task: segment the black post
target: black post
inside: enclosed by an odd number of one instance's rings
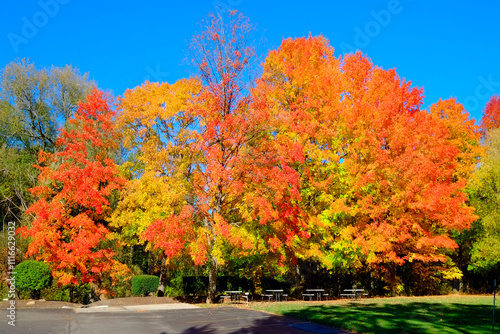
[[[495,320],[495,305],[496,289],[496,279],[494,279],[494,296],[493,311],[493,315],[492,328],[492,332],[494,332]]]

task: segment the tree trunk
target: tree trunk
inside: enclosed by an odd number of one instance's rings
[[[206,304],[213,304],[215,301],[216,294],[217,276],[217,260],[215,256],[211,255],[210,254],[209,274],[208,293],[206,302],[208,303]]]
[[[74,302],[74,286],[75,285],[71,284],[69,286],[69,302],[72,303]]]

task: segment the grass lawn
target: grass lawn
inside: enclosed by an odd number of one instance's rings
[[[380,298],[375,298],[356,300],[339,300],[323,302],[304,302],[252,303],[251,308],[281,315],[307,320],[358,333],[387,333],[392,334],[427,333],[492,333],[492,322],[493,296],[449,295],[447,296],[410,297]],[[500,311],[498,308],[495,313],[495,332],[500,332]]]

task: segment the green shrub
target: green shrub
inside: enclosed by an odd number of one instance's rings
[[[152,292],[156,292],[158,288],[159,284],[159,277],[151,275],[140,275],[132,277],[132,293],[137,296],[146,295]]]
[[[168,281],[166,282],[165,287],[164,295],[170,297],[178,297],[183,295],[183,279],[181,271],[180,273],[176,275]]]
[[[19,263],[15,268],[15,280],[16,288],[20,291],[30,291],[31,298],[38,299],[40,298],[40,291],[45,288],[50,286],[52,279],[50,267],[45,263],[33,260],[29,260]]]

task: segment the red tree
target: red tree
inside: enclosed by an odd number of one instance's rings
[[[80,103],[78,110],[69,125],[69,130],[63,130],[56,143],[57,153],[40,152],[38,185],[30,190],[38,199],[26,212],[35,216],[31,228],[21,228],[21,236],[32,239],[25,256],[33,256],[47,263],[51,267],[53,276],[60,285],[73,285],[90,282],[100,283],[100,279],[108,275],[114,278],[125,271],[125,267],[113,258],[114,252],[103,244],[109,237],[109,231],[106,225],[111,211],[110,198],[114,191],[121,188],[125,181],[119,176],[111,155],[118,146],[112,120],[114,113],[111,109],[111,98],[99,90],[93,90],[85,103]]]
[[[497,128],[500,126],[500,96],[494,94],[487,103],[483,111],[483,116],[480,125],[483,132],[484,132],[490,129]]]
[[[195,200],[180,211],[163,220],[158,220],[147,229],[144,236],[158,248],[163,249],[168,256],[175,256],[187,248],[196,264],[209,264],[209,282],[207,302],[214,302],[218,267],[233,256],[253,254],[279,253],[292,244],[294,237],[298,235],[305,237],[304,224],[298,218],[298,173],[290,167],[293,161],[302,159],[300,147],[287,147],[270,133],[270,115],[267,109],[259,105],[260,101],[253,101],[250,92],[250,83],[247,78],[254,51],[247,43],[251,26],[246,18],[235,12],[229,12],[227,16],[213,15],[202,33],[194,37],[194,63],[199,69],[203,87],[196,102],[192,104],[190,116],[196,119],[199,124],[195,140],[191,146],[193,156],[200,157],[199,168],[193,171],[193,185]],[[233,253],[227,251],[231,249],[238,249]]]

